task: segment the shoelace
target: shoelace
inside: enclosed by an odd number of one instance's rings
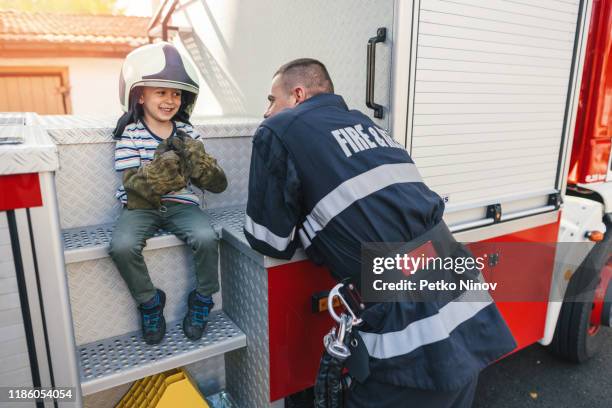
[[[203,304],[204,305],[193,304],[190,310],[191,319],[194,326],[203,327],[207,317],[208,317],[210,309],[209,310],[209,305]]]
[[[145,329],[145,331],[153,331],[153,332],[158,330],[161,315],[160,311],[154,311],[150,313],[143,313],[143,322]]]

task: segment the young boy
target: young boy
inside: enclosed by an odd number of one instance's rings
[[[217,237],[206,214],[199,207],[199,199],[189,187],[189,182],[202,189],[218,193],[226,188],[227,182],[224,172],[212,157],[206,153],[200,137],[189,123],[189,117],[198,94],[197,74],[187,59],[180,55],[173,45],[166,43],[156,43],[141,47],[128,55],[123,65],[120,83],[120,97],[124,114],[118,121],[114,136],[117,140],[115,152],[115,167],[122,175],[123,183],[115,194],[124,206],[116,223],[109,253],[139,306],[144,340],[149,344],[157,344],[163,339],[166,327],[163,311],[166,296],[162,290],[156,289],[151,280],[142,253],[146,241],[160,228],[173,233],[187,244],[193,252],[197,286],[188,296],[188,311],[182,324],[186,336],[194,341],[201,338],[210,312],[214,305],[211,295],[219,290],[218,269]]]

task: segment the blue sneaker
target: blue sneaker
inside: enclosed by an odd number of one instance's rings
[[[183,321],[183,329],[185,336],[192,340],[198,340],[201,338],[208,321],[208,317],[214,306],[211,296],[202,296],[194,290],[189,294],[188,301],[188,311]]]
[[[147,344],[154,345],[161,342],[166,332],[166,323],[163,314],[166,298],[165,293],[161,290],[157,288],[157,292],[153,299],[139,306],[138,308],[141,314],[141,322],[143,337]]]

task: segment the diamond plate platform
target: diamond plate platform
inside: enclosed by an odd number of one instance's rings
[[[62,228],[74,228],[82,226],[112,223],[119,214],[121,206],[115,195],[117,189],[120,184],[120,174],[114,170],[114,143],[110,140],[102,142],[96,142],[95,132],[85,129],[74,129],[70,130],[58,130],[66,140],[57,145],[60,167],[55,175],[55,181],[60,209],[60,223]],[[216,158],[226,174],[228,181],[228,189],[220,194],[204,193],[201,206],[205,209],[240,205],[244,205],[247,199],[248,181],[251,151],[251,136],[242,137],[212,138],[205,141],[207,151]],[[75,139],[67,133],[73,132],[84,132]],[[0,169],[4,165],[0,161]],[[198,195],[200,190],[194,189]]]
[[[62,229],[62,237],[64,248],[65,262],[68,264],[107,257],[114,226],[112,223],[76,228]],[[203,210],[211,217],[211,223],[216,232],[221,236],[221,230],[225,229],[244,243],[248,248],[248,244],[242,230],[244,224],[245,210],[244,205],[207,210]],[[144,250],[149,250],[181,245],[184,243],[168,232],[160,230],[148,242]]]
[[[0,112],[0,126],[22,125],[32,125],[38,115],[34,113],[30,112]]]
[[[109,245],[111,238],[113,227],[112,223],[98,226],[82,228],[75,228],[62,231],[62,236],[64,244],[64,249],[68,250],[93,246],[104,245]]]
[[[101,224],[103,225],[68,229],[62,231],[65,258],[77,345],[84,344],[133,331],[139,327],[139,318],[125,284],[110,258],[108,252],[113,230],[113,224]],[[148,240],[144,252],[145,258],[153,283],[173,296],[166,309],[166,318],[170,321],[181,318],[185,313],[186,304],[183,297],[195,286],[192,259],[188,248],[176,236],[160,230],[156,236]],[[211,216],[211,223],[220,236],[223,226],[238,228],[242,226],[244,210],[240,207],[215,211]],[[221,308],[221,293],[216,293],[214,302]]]
[[[184,336],[180,321],[168,325],[168,329],[165,339],[158,345],[151,346],[144,343],[139,332],[135,332],[87,344],[79,347],[77,351],[80,365],[81,388],[84,395],[92,394],[104,390],[150,375],[245,347],[246,343],[246,335],[222,312],[211,312],[211,318],[202,339],[194,342],[189,340]]]
[[[59,167],[58,152],[56,146],[46,132],[39,127],[18,125],[8,125],[4,126],[0,126],[0,138],[9,141],[20,141],[20,143],[12,144],[2,144],[0,148],[0,174],[7,175],[11,174],[38,173],[55,171]]]
[[[114,116],[72,115],[37,115],[36,124],[46,129],[56,142],[61,145],[70,144],[79,144],[113,142],[112,133],[117,121],[118,117]],[[245,136],[253,135],[262,119],[249,117],[191,117],[191,123],[204,138],[221,138]]]
[[[112,236],[114,224],[103,224],[99,225],[77,228],[71,228],[62,230],[62,239],[64,247],[64,255],[66,264],[104,258],[108,256],[108,251]],[[152,238],[147,241],[147,245],[143,250],[149,250],[182,245],[184,243],[174,235],[160,229]]]
[[[241,328],[248,338],[249,344],[247,348],[228,354],[225,358],[226,384],[227,390],[235,399],[238,406],[245,408],[259,408],[269,406],[270,377],[269,372],[269,334],[268,293],[268,278],[266,270],[262,265],[256,262],[233,246],[222,240],[220,254],[221,270],[221,285],[225,311]]]
[[[245,235],[244,237],[243,229],[246,211],[246,206],[234,206],[232,207],[228,207],[211,209],[207,211],[212,220],[213,226],[217,226],[224,229],[239,238],[245,243],[247,243]]]

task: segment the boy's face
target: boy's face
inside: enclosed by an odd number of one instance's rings
[[[143,93],[138,101],[143,107],[145,117],[161,122],[168,122],[177,113],[181,105],[181,90],[172,88],[154,87],[143,87]]]

